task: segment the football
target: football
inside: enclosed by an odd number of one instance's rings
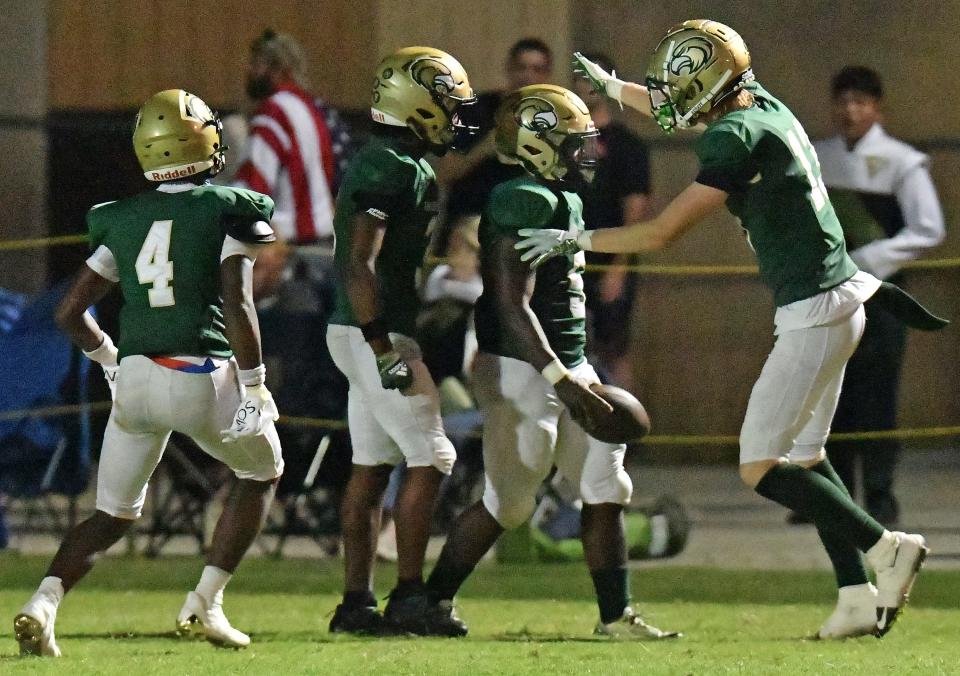
[[[601,441],[612,443],[630,443],[637,442],[650,432],[650,419],[642,404],[629,391],[612,385],[594,384],[591,389],[613,407],[613,411],[602,421],[597,424],[595,430],[588,430],[591,436]]]

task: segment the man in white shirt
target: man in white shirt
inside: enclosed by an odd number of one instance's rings
[[[814,144],[821,163],[822,177],[843,228],[849,254],[861,269],[879,278],[902,285],[901,267],[943,241],[944,221],[937,194],[928,170],[928,157],[912,147],[888,135],[881,125],[883,85],[877,72],[862,66],[847,66],[832,81],[832,102],[838,134]],[[901,365],[905,346],[905,326],[886,312],[868,305],[866,330],[857,352],[848,363],[839,404],[831,429],[837,432],[895,429]],[[853,494],[857,457],[863,457],[863,498],[868,512],[887,527],[899,520],[898,506],[892,491],[894,469],[899,445],[895,439],[866,442],[833,443],[827,446],[831,463]]]

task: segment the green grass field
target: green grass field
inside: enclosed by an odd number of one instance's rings
[[[960,572],[924,571],[906,615],[887,637],[828,642],[806,640],[832,608],[834,591],[827,573],[732,571],[663,567],[635,571],[632,591],[646,617],[658,626],[685,631],[684,639],[658,643],[616,643],[591,636],[596,614],[589,577],[581,564],[509,566],[484,565],[468,583],[459,601],[461,614],[472,629],[467,639],[361,639],[328,635],[326,627],[337,600],[341,577],[339,561],[253,559],[244,563],[228,590],[225,607],[234,625],[252,634],[254,645],[243,651],[219,650],[203,641],[177,638],[171,628],[184,595],[194,584],[203,562],[190,557],[153,560],[118,558],[104,559],[61,607],[57,625],[58,641],[65,656],[62,660],[19,659],[11,630],[13,616],[41,578],[47,559],[0,554],[0,603],[8,637],[0,645],[0,674],[54,673],[85,674],[357,674],[750,674],[960,674],[960,649],[958,645]],[[392,569],[383,567],[377,592],[389,591]]]

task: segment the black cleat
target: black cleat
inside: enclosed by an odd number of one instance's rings
[[[384,613],[384,621],[395,631],[422,636],[459,637],[467,635],[468,627],[457,615],[452,602],[448,600],[432,602],[424,592],[399,598],[394,591],[391,595]]]
[[[329,624],[329,632],[334,633],[346,633],[360,635],[382,635],[386,629],[383,616],[375,606],[347,606],[339,603]]]

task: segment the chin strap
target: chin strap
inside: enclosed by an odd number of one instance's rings
[[[891,314],[908,327],[924,331],[934,331],[942,329],[949,325],[950,321],[935,315],[904,290],[897,286],[888,282],[882,282],[878,290],[865,304],[883,309]]]

